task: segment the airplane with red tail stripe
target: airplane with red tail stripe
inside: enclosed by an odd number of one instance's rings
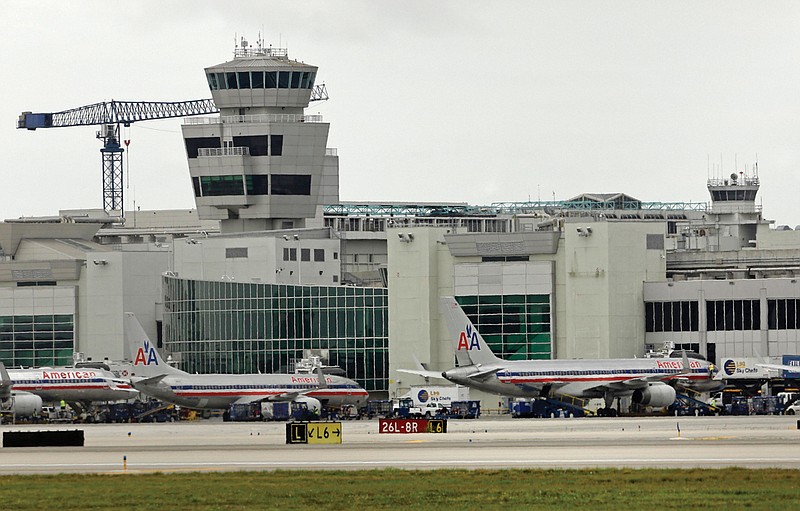
[[[141,326],[133,313],[126,313],[124,325],[125,338],[128,343],[132,362],[131,384],[142,393],[164,401],[188,408],[226,410],[233,404],[278,401],[305,402],[310,410],[322,404],[338,407],[344,404],[365,405],[369,393],[351,379],[323,373],[319,367],[316,375],[306,374],[193,374],[182,371],[165,363]]]
[[[630,396],[634,403],[654,407],[665,407],[675,402],[677,385],[701,392],[719,390],[720,382],[713,379],[716,368],[706,360],[689,359],[684,351],[681,358],[651,358],[572,360],[566,359],[544,360],[508,361],[496,357],[453,297],[442,297],[439,303],[453,343],[457,366],[442,372],[428,370],[421,366],[414,370],[402,369],[398,371],[428,377],[443,378],[454,383],[509,397],[575,397],[584,399],[603,398],[606,406],[597,411],[600,416],[615,416],[617,411],[612,407],[614,399]]]

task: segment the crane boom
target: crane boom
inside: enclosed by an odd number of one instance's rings
[[[114,124],[127,126],[137,121],[172,118],[217,113],[218,111],[212,99],[203,99],[175,102],[119,101],[102,102],[53,113],[40,113],[24,112],[20,115],[17,125],[18,129],[34,130],[38,128],[44,128],[78,126]]]
[[[53,113],[42,113],[24,112],[19,116],[17,128],[32,130],[39,128],[102,125],[101,129],[97,134],[97,138],[103,140],[104,145],[101,151],[103,170],[103,206],[106,211],[118,211],[123,214],[123,175],[122,154],[124,150],[120,145],[120,125],[127,126],[138,121],[173,118],[216,113],[219,112],[212,99],[203,99],[174,102],[118,101],[102,102]]]

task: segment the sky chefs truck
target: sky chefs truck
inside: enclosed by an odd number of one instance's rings
[[[450,409],[453,402],[469,400],[469,388],[464,386],[442,385],[444,386],[411,386],[409,392],[403,397],[409,397],[413,400],[416,407],[427,408],[432,403],[440,407]]]

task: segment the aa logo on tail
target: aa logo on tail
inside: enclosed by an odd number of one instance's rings
[[[469,351],[474,349],[479,350],[481,349],[478,339],[477,331],[473,330],[472,325],[468,324],[465,329],[460,333],[457,347],[457,351],[461,351],[464,350]]]
[[[138,348],[134,362],[134,366],[141,365],[149,366],[151,363],[158,366],[158,361],[157,354],[154,347],[150,345],[149,341],[145,340],[143,343],[143,347]]]

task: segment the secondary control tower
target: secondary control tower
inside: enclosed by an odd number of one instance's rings
[[[315,86],[317,67],[289,59],[287,49],[264,47],[261,40],[253,47],[243,38],[235,48],[233,60],[206,68],[205,73],[219,116],[187,118],[182,129],[198,213],[202,220],[220,220],[223,233],[322,226],[322,205],[339,203],[338,158],[334,149],[326,148],[329,126],[320,115],[305,115],[304,110],[315,99],[328,99],[323,87]]]

